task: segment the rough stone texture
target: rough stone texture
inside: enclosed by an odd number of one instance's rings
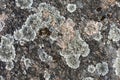
[[[79,58],[80,62],[80,66],[76,69],[73,69],[66,64],[66,59],[62,56],[61,56],[59,52],[63,50],[57,43],[58,40],[54,41],[51,41],[50,37],[51,35],[51,31],[47,28],[40,29],[36,34],[36,38],[32,41],[24,42],[26,41],[19,41],[15,40],[13,44],[15,48],[15,53],[16,55],[14,60],[13,61],[14,66],[11,70],[7,70],[6,67],[7,63],[0,60],[0,78],[1,80],[1,76],[6,80],[81,80],[85,78],[90,77],[94,78],[94,80],[120,80],[120,77],[117,76],[115,72],[115,67],[113,67],[116,58],[119,53],[115,52],[120,48],[120,40],[113,40],[108,38],[112,23],[116,25],[117,29],[120,29],[120,7],[115,3],[120,3],[120,1],[118,0],[33,0],[33,5],[32,3],[31,9],[20,9],[22,8],[16,6],[15,0],[0,0],[0,26],[1,28],[1,21],[5,23],[5,24],[2,30],[0,29],[0,43],[1,41],[1,37],[7,35],[5,34],[9,34],[14,35],[14,31],[18,30],[22,28],[22,25],[24,25],[27,18],[31,15],[35,14],[39,5],[39,4],[44,2],[47,4],[49,4],[54,7],[59,11],[61,16],[65,17],[66,21],[68,18],[72,19],[75,24],[73,28],[74,31],[79,30],[81,37],[89,46],[90,52],[88,56]],[[90,36],[85,34],[84,29],[86,26],[87,21],[93,21],[102,23],[102,26],[99,32],[101,33],[101,39],[99,40],[94,39],[90,34]],[[90,73],[87,71],[88,65],[97,65],[95,64],[100,63],[105,61],[108,65],[109,72],[104,76],[100,76],[96,71],[94,73]],[[39,49],[44,49],[45,53],[52,57],[53,61],[41,61],[39,57],[38,52]],[[75,11],[71,13],[68,11],[66,6],[70,3],[72,4],[76,4],[76,8],[77,7]],[[27,57],[31,62],[29,67],[26,70],[26,66],[24,63],[21,59],[24,55],[26,59]],[[59,38],[58,39],[65,34],[62,32],[56,32]],[[119,37],[120,33],[116,33]],[[44,37],[42,36],[45,35]]]

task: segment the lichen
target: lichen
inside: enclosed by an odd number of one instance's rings
[[[3,77],[3,76],[0,75],[0,80],[5,80]]]
[[[9,61],[11,62],[6,62],[6,67],[4,67],[8,70],[12,70],[14,68],[14,64],[13,61]]]
[[[22,30],[21,29],[19,30],[14,31],[14,35],[13,35],[15,40],[19,40],[18,41],[22,40],[23,36]]]
[[[11,36],[7,34],[7,35],[1,37],[0,51],[0,60],[6,62],[8,62],[14,60],[16,54],[15,53],[15,49],[13,45],[14,40],[13,40],[12,36]]]
[[[16,6],[21,8],[22,9],[30,9],[33,3],[33,0],[15,0],[16,4]]]
[[[120,29],[115,25],[117,24],[111,24],[110,31],[109,32],[108,39],[112,40],[116,42],[120,40],[120,35],[119,37],[120,33]]]
[[[80,57],[72,54],[65,57],[66,64],[71,68],[76,69],[78,68],[80,63],[79,58]]]
[[[108,66],[109,65],[105,62],[101,62],[103,63],[97,63],[96,65],[96,69],[99,75],[105,76],[109,71]]]
[[[79,56],[85,57],[88,56],[88,55],[90,51],[88,44],[81,38],[79,31],[76,31],[76,35],[74,37],[71,41],[68,41],[66,49],[65,49],[60,53],[62,57],[63,56],[70,55],[71,54],[75,54]]]
[[[87,72],[94,73],[96,69],[94,65],[89,65],[87,70],[89,71]]]
[[[31,26],[23,25],[21,30],[23,35],[23,38],[22,39],[26,41],[33,41],[34,40],[36,36],[36,32],[33,30]]]
[[[77,4],[70,4],[70,2],[67,6],[67,10],[71,13],[74,13],[72,12],[76,11],[77,6],[75,5]]]
[[[30,66],[31,68],[32,62],[29,58],[25,58],[25,56],[22,56],[21,61],[23,61],[24,64],[26,69],[28,69]]]
[[[44,50],[40,48],[39,50],[38,48],[38,52],[37,52],[41,61],[45,62],[49,62],[53,60],[52,56],[48,55]]]
[[[120,58],[118,57],[117,57],[114,62],[113,66],[115,69],[115,74],[120,77]]]
[[[81,80],[94,80],[94,78],[90,77],[86,77]]]

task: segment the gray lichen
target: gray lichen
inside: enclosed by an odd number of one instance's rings
[[[5,35],[7,36],[2,36],[1,38],[0,51],[0,60],[5,61],[3,62],[8,62],[14,60],[16,54],[15,53],[15,49],[13,45],[14,40],[13,39],[10,35]]]
[[[105,76],[109,71],[108,67],[108,63],[104,62],[100,63],[97,63],[96,65],[96,69],[99,75]]]
[[[74,69],[77,69],[79,67],[80,63],[79,56],[77,56],[72,54],[65,57],[66,64],[70,67]]]
[[[120,33],[120,29],[115,25],[117,24],[111,24],[111,27],[109,32],[108,39],[112,40],[117,42],[118,41],[120,40],[120,35],[119,37]]]
[[[14,68],[14,64],[13,61],[9,61],[11,62],[6,62],[6,67],[4,67],[8,70],[12,70]]]
[[[117,57],[114,62],[113,66],[115,69],[115,74],[120,77],[120,57]]]
[[[67,6],[67,10],[71,13],[73,13],[76,9],[77,8],[76,4],[68,4]]]
[[[87,70],[89,71],[87,72],[94,73],[96,69],[94,65],[89,65]]]
[[[30,9],[33,3],[33,0],[15,0],[16,2],[16,6],[21,8],[22,9]]]
[[[29,26],[23,25],[21,30],[23,35],[23,38],[22,39],[26,41],[33,41],[34,40],[36,36],[36,32],[33,30],[31,26]]]

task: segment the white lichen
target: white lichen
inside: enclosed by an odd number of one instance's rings
[[[113,66],[115,69],[115,74],[120,77],[120,58],[116,58],[114,62]]]
[[[89,21],[87,21],[86,26],[85,25],[84,31],[87,35],[91,36],[92,35],[98,34],[101,29],[102,25],[102,23],[91,20]]]
[[[96,65],[96,69],[98,74],[104,76],[109,72],[108,65],[106,62],[101,62],[103,63],[97,63]]]
[[[0,60],[4,62],[8,62],[14,60],[16,54],[15,53],[15,49],[13,45],[14,40],[12,36],[8,34],[6,35],[1,37],[0,51]]]
[[[23,61],[24,64],[26,69],[28,69],[30,66],[31,68],[32,62],[29,58],[25,58],[25,56],[22,56],[21,61]]]
[[[0,21],[0,33],[2,31],[5,26],[5,25],[4,21]]]
[[[3,77],[3,76],[0,75],[0,80],[5,80]]]
[[[49,62],[53,60],[53,57],[49,55],[42,49],[38,49],[38,54],[41,61],[45,62]]]
[[[22,9],[30,9],[33,3],[33,0],[15,0],[16,4],[16,6],[21,8]]]
[[[14,64],[13,61],[9,61],[11,62],[6,62],[6,67],[4,67],[8,70],[12,70],[14,68]]]
[[[86,77],[81,80],[94,80],[94,78],[90,77]]]
[[[67,10],[71,13],[74,13],[72,12],[76,11],[77,6],[75,5],[77,4],[70,4],[70,2],[67,6]]]
[[[111,24],[111,27],[109,32],[108,39],[112,40],[117,42],[118,41],[120,40],[120,35],[119,37],[120,33],[120,29],[114,24]]]
[[[44,76],[45,80],[50,80],[50,73],[47,73],[49,72],[45,70],[44,72]]]
[[[37,12],[36,14],[30,15],[29,16],[26,21],[25,23],[27,26],[31,26],[33,30],[37,31],[36,32],[41,28],[43,28],[41,18],[41,14],[40,13],[38,14]]]
[[[89,65],[87,69],[89,71],[87,72],[94,73],[96,69],[94,65]]]
[[[29,26],[23,25],[21,30],[23,35],[23,38],[22,39],[26,41],[33,41],[34,40],[36,36],[36,32],[33,30],[31,26]]]
[[[80,63],[79,56],[73,55],[72,54],[65,57],[65,59],[66,63],[69,67],[73,69],[77,69],[79,67]]]
[[[22,30],[21,29],[19,30],[14,31],[14,39],[19,41],[22,40],[23,36]]]
[[[62,56],[67,56],[65,55],[75,54],[79,56],[86,57],[87,57],[90,52],[89,46],[88,45],[81,37],[79,31],[76,31],[76,34],[72,40],[67,43],[67,47],[59,54]]]
[[[97,41],[99,41],[103,38],[101,34],[101,32],[100,32],[94,36],[93,39]]]

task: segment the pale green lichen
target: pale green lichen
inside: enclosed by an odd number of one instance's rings
[[[47,54],[44,50],[40,48],[39,50],[38,48],[38,54],[41,61],[45,62],[49,62],[53,60],[53,57]]]
[[[71,13],[74,13],[72,12],[76,11],[77,6],[75,5],[77,4],[70,4],[70,2],[67,6],[67,10]]]
[[[89,71],[87,72],[94,73],[96,69],[94,65],[89,65],[87,70]]]
[[[1,37],[0,51],[0,60],[4,62],[8,62],[14,60],[16,54],[15,53],[15,49],[13,45],[14,39],[12,37],[12,35],[11,37],[8,33],[7,35]]]
[[[28,69],[30,66],[31,68],[32,62],[29,58],[25,58],[25,56],[22,56],[21,61],[23,61],[24,64],[26,69]]]
[[[34,40],[36,36],[36,32],[33,30],[31,26],[23,25],[21,30],[23,35],[23,38],[22,39],[26,41],[33,41]]]
[[[108,39],[112,40],[117,42],[118,41],[120,40],[120,35],[119,37],[120,33],[120,29],[115,25],[117,24],[111,24],[111,27],[109,32]]]
[[[67,44],[67,48],[59,54],[63,55],[62,56],[70,55],[71,54],[75,54],[79,56],[86,57],[87,57],[90,51],[88,44],[81,38],[79,31],[76,31],[76,36],[74,36],[73,40],[72,40]]]
[[[114,62],[113,66],[115,69],[115,71],[116,75],[120,77],[120,58],[117,57]]]
[[[3,76],[0,75],[0,80],[5,80],[3,77]]]
[[[16,4],[16,6],[21,8],[22,9],[30,9],[33,3],[33,0],[15,0]]]
[[[103,63],[97,63],[96,65],[96,69],[99,75],[105,76],[109,71],[108,66],[109,65],[105,62],[101,62]]]
[[[41,16],[40,12],[39,14],[37,13],[38,14],[29,15],[29,16],[25,22],[25,25],[33,27],[31,28],[37,32],[40,28],[43,28],[42,23]]]
[[[94,78],[90,77],[86,77],[81,80],[94,80]]]
[[[15,40],[19,40],[18,41],[22,40],[23,36],[22,30],[21,29],[19,30],[14,31],[14,35],[13,35]]]
[[[72,54],[65,57],[66,64],[71,68],[76,69],[78,68],[80,63],[79,56],[73,55]]]
[[[6,62],[6,67],[4,67],[8,70],[12,70],[14,68],[14,64],[13,61],[9,61],[11,62]]]

